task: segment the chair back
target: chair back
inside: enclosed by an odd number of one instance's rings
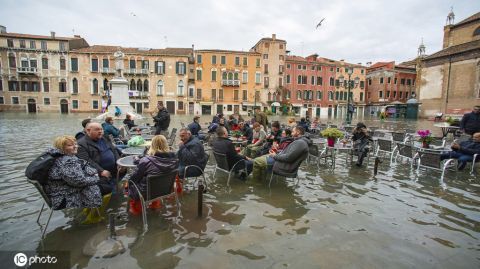
[[[385,133],[384,132],[380,132],[376,130],[373,132],[373,137],[385,137]]]
[[[314,156],[317,157],[321,154],[320,153],[319,150],[318,145],[314,145],[316,144],[312,145],[309,148],[309,154]]]
[[[40,182],[33,180],[27,179],[27,181],[33,185],[38,191],[44,200],[45,202],[49,207],[50,208],[52,208],[52,203],[50,199],[44,190],[43,186]]]
[[[392,135],[393,141],[398,142],[404,142],[406,137],[406,133],[404,132],[393,132]]]
[[[445,147],[446,143],[446,138],[440,137],[433,137],[434,140],[430,143],[431,145],[441,147]]]
[[[379,129],[380,128],[376,126],[372,126],[368,128],[373,132]]]
[[[392,140],[383,139],[379,139],[378,138],[377,143],[379,150],[383,151],[390,152],[392,151],[392,147],[393,145]]]
[[[349,133],[353,133],[352,132],[354,128],[355,127],[349,126],[345,126],[344,128],[345,132]]]
[[[227,158],[226,154],[221,153],[213,151],[214,156],[216,161],[217,167],[218,167],[224,170],[229,171],[230,171],[230,167],[229,167]]]
[[[425,150],[421,152],[420,153],[420,165],[426,167],[428,167],[436,169],[442,169],[442,167],[441,152],[437,151],[431,151]]]
[[[172,194],[175,191],[173,187],[174,185],[177,173],[177,170],[170,171],[172,172],[153,175],[147,176],[147,186],[146,201],[148,201],[164,196]]]
[[[400,156],[409,158],[413,158],[413,154],[414,154],[413,148],[411,144],[399,143],[397,144],[398,148],[398,152]]]

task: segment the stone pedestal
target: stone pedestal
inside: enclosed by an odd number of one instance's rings
[[[98,116],[97,115],[97,119],[103,119],[108,116],[113,117],[117,119],[125,119],[127,113],[131,114],[135,119],[140,119],[143,117],[140,115],[135,113],[132,107],[130,106],[128,90],[129,84],[125,78],[121,77],[116,77],[109,81],[111,85],[110,93],[111,99],[111,103],[108,108],[108,112],[107,112]],[[116,106],[120,109],[121,113],[119,116],[115,116]]]

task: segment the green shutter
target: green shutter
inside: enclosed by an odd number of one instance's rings
[[[176,62],[176,74],[179,74],[179,62]]]

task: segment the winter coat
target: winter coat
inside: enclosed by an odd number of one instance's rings
[[[246,159],[245,157],[237,153],[233,144],[232,141],[227,138],[221,137],[217,137],[217,138],[212,144],[213,151],[216,152],[227,155],[226,156],[227,160],[230,170],[232,168],[234,164],[240,160],[242,160]]]
[[[477,132],[480,132],[480,113],[478,114],[472,112],[470,113],[464,114],[464,115],[461,120],[460,124],[460,128],[465,130],[465,133],[472,135]]]
[[[303,161],[308,157],[309,150],[309,146],[312,146],[312,141],[308,138],[304,136],[297,138],[291,143],[282,151],[273,157],[275,161],[273,168],[273,172],[284,173],[292,173],[298,170],[298,168]]]
[[[154,123],[155,121],[155,126],[159,128],[161,130],[167,130],[169,126],[170,122],[170,115],[168,111],[164,108],[163,109],[158,111],[157,115],[153,117]]]
[[[366,134],[360,129],[355,128],[353,132],[352,139],[353,143],[353,147],[356,152],[362,152],[367,149],[368,151],[368,147],[371,140],[372,141],[371,137]]]
[[[208,161],[208,155],[205,153],[203,145],[198,138],[192,136],[189,141],[179,147],[178,153],[177,153],[180,164],[179,165],[179,174],[183,179],[184,168],[189,165],[194,165],[199,166],[203,171]],[[201,171],[197,169],[192,168],[188,170],[188,177],[192,177],[201,175]]]
[[[148,155],[141,158],[137,166],[134,170],[130,177],[130,181],[133,181],[139,189],[142,194],[142,196],[146,198],[147,184],[147,176],[151,175],[155,175],[159,174],[172,172],[177,170],[179,165],[179,161],[174,152],[169,152],[165,153],[158,153],[152,157]],[[129,194],[133,199],[138,200],[139,198],[138,194],[132,184],[129,184]]]
[[[480,154],[480,142],[475,142],[474,140],[470,139],[469,140],[461,142],[460,145],[460,149],[456,150],[458,152],[465,155],[469,155],[473,156],[475,154]]]
[[[192,135],[197,136],[198,136],[198,134],[201,129],[201,128],[200,124],[194,121],[195,122],[193,122],[188,125],[188,129],[189,129]]]
[[[53,209],[74,208],[92,208],[99,207],[102,203],[102,198],[99,186],[97,184],[100,180],[96,169],[88,164],[85,160],[80,159],[76,156],[64,155],[56,159],[49,171],[49,179],[44,187],[47,196],[51,199]],[[60,153],[59,149],[50,149],[49,153]]]
[[[129,130],[134,127],[138,126],[136,124],[135,126],[134,120],[128,119],[124,119],[123,124],[127,125],[128,129]]]
[[[245,124],[243,129],[240,130],[247,139],[247,142],[250,143],[252,142],[253,138],[253,130],[246,124]]]
[[[112,124],[104,122],[103,124],[102,122],[102,127],[104,131],[104,136],[108,138],[111,134],[114,138],[119,138],[120,131],[119,130],[119,129],[112,125]]]
[[[98,171],[99,174],[105,170],[102,166],[100,162],[101,156],[100,150],[95,142],[87,135],[77,141],[78,146],[78,150],[77,157],[85,160]],[[115,158],[115,162],[120,158],[119,154],[117,150],[113,144],[107,140],[104,141],[113,153]],[[105,138],[100,138],[103,139]],[[114,171],[109,171],[112,172]]]

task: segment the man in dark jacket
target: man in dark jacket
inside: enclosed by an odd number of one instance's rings
[[[465,114],[462,118],[460,124],[460,129],[464,131],[466,133],[472,135],[477,132],[480,132],[480,106],[476,105],[478,106],[475,106],[472,112],[470,113]]]
[[[261,156],[267,154],[272,146],[274,142],[279,143],[282,138],[282,130],[278,121],[274,121],[271,125],[271,133],[267,136],[267,140],[260,151],[259,155]]]
[[[197,137],[193,136],[189,130],[185,128],[182,128],[179,133],[180,139],[178,154],[178,158],[180,162],[179,167],[179,174],[180,178],[189,177],[193,177],[200,176],[206,165],[208,160],[208,155],[205,153],[203,145]],[[184,175],[184,171],[185,167],[191,165],[195,165],[199,167],[201,171],[193,167],[188,169],[187,173],[188,174]]]
[[[156,116],[151,115],[153,116],[153,120],[155,123],[156,130],[155,135],[158,135],[168,130],[170,122],[170,115],[166,108],[163,106],[163,102],[162,101],[158,101],[157,105],[158,111]]]
[[[253,131],[248,124],[242,120],[238,122],[240,123],[239,124],[240,130],[243,134],[243,136],[245,136],[247,140],[248,144],[252,144],[251,143],[253,139]]]
[[[78,145],[78,150],[77,157],[85,160],[98,171],[100,178],[105,180],[101,180],[100,188],[102,189],[102,193],[104,193],[104,189],[109,187],[112,188],[115,181],[110,181],[116,174],[117,169],[116,162],[120,157],[114,145],[103,137],[103,128],[98,122],[92,122],[86,125],[86,135],[77,141]],[[101,183],[105,182],[105,184]]]
[[[308,138],[304,136],[305,131],[301,126],[296,126],[292,132],[292,136],[294,137],[294,141],[287,146],[284,150],[279,153],[271,152],[270,155],[274,160],[273,170],[276,172],[285,173],[292,173],[298,170],[298,168],[301,164],[308,156],[309,148],[312,144],[312,141]]]
[[[78,140],[86,135],[86,128],[87,124],[91,122],[92,121],[89,117],[88,119],[84,119],[82,122],[82,124],[83,130],[79,132],[75,135],[75,139]]]
[[[251,172],[253,168],[253,162],[248,158],[237,153],[233,144],[231,140],[228,139],[228,133],[225,127],[218,127],[216,132],[217,134],[217,138],[212,144],[213,151],[226,155],[227,160],[230,170],[240,159],[245,161],[241,162],[236,166],[234,171],[238,171],[247,168],[247,174],[240,174],[240,180],[246,180],[246,178]]]
[[[451,147],[453,151],[446,153],[442,154],[441,158],[442,160],[450,158],[458,159],[458,170],[463,170],[468,162],[473,162],[473,154],[480,154],[480,132],[475,132],[470,140],[464,141],[459,144],[454,142]],[[480,158],[475,161],[480,161]]]
[[[200,134],[201,128],[199,121],[200,117],[199,116],[195,116],[193,119],[193,122],[188,125],[188,128],[191,134],[201,140],[203,140],[205,139],[205,135],[201,133]]]

